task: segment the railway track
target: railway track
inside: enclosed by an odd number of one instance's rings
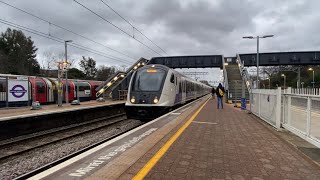
[[[113,135],[100,141],[93,144],[73,153],[63,157],[45,165],[33,170],[28,172],[24,174],[14,178],[13,180],[22,180],[27,179],[33,176],[50,168],[61,163],[78,155],[104,143],[121,135],[131,130],[136,128],[141,125],[134,127]],[[145,123],[140,124],[142,125],[143,124]]]
[[[8,158],[14,156],[48,145],[54,143],[68,139],[73,137],[78,136],[107,127],[107,126],[111,126],[122,121],[128,120],[125,113],[121,113],[116,115],[104,118],[101,118],[73,125],[71,125],[59,128],[52,129],[47,131],[43,131],[38,133],[34,133],[30,135],[22,136],[4,141],[0,141],[0,161]]]

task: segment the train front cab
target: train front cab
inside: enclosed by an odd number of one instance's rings
[[[162,93],[165,81],[166,81],[168,70],[168,68],[161,67],[152,65],[154,66],[146,66],[142,68],[135,72],[130,82],[128,95],[125,109],[127,113],[128,118],[133,118],[137,119],[146,120],[156,117],[164,112],[168,107],[166,103],[166,95]]]

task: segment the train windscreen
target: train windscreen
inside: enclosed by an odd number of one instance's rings
[[[161,86],[162,88],[163,81],[165,77],[166,73],[167,72],[161,69],[144,69],[139,71],[138,71],[136,75],[135,76],[133,88],[132,90],[135,91],[160,91]]]

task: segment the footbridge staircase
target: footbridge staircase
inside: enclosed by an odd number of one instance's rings
[[[117,72],[105,81],[96,89],[97,91],[96,96],[97,98],[101,97],[106,98],[111,98],[114,100],[125,100],[126,98],[128,88],[131,77],[133,73],[133,72],[142,67],[148,63],[148,59],[141,58],[136,62],[124,72],[120,71]]]
[[[227,91],[227,100],[231,101],[236,104],[241,102],[242,94],[242,84],[244,80],[245,97],[248,102],[249,100],[249,93],[251,86],[251,82],[250,77],[239,56],[237,54],[237,57],[228,57],[224,58],[223,69],[225,86]]]

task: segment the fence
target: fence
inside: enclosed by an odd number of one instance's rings
[[[281,89],[279,88],[277,89],[252,89],[251,92],[251,102],[250,109],[251,107],[251,112],[265,121],[271,125],[277,128],[280,128],[281,114]]]
[[[320,88],[288,88],[292,94],[297,94],[312,95],[316,95],[320,96]]]
[[[252,89],[251,98],[251,112],[265,121],[278,129],[282,127],[288,130],[313,144],[320,148],[320,95],[298,94],[301,93],[305,93],[316,94],[317,90],[309,90],[299,91],[295,89],[288,88],[288,89],[282,92],[280,88],[268,90],[269,89]]]
[[[282,116],[282,126],[297,135],[315,145],[320,147],[320,95],[308,95],[288,93],[284,93],[282,96],[283,101]]]

